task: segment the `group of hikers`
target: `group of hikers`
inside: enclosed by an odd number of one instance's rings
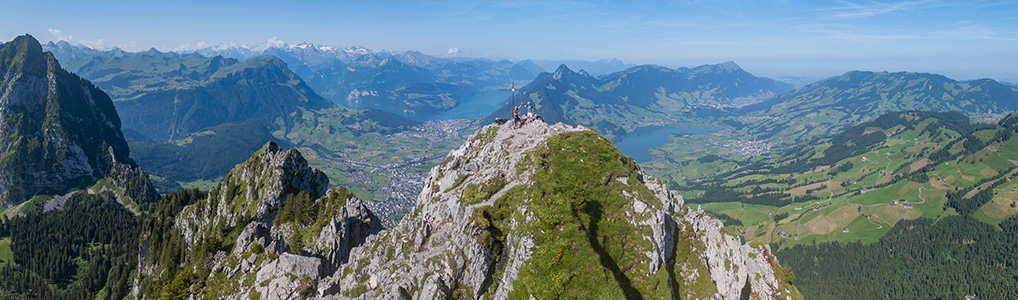
[[[534,111],[535,109],[533,105],[529,102],[526,103],[518,105],[513,107],[513,115],[514,129],[519,128],[528,123],[538,118]],[[529,107],[529,111],[525,115],[521,117],[520,112],[521,109],[525,111],[528,109]]]

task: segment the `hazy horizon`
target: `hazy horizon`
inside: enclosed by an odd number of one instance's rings
[[[1012,59],[1018,44],[1018,5],[1007,1],[771,1],[747,3],[738,1],[639,1],[632,2],[588,1],[520,1],[501,3],[470,1],[381,1],[360,3],[304,2],[289,5],[266,1],[211,3],[185,1],[168,3],[107,2],[102,5],[64,1],[28,2],[1,2],[14,13],[0,21],[0,39],[8,40],[28,32],[41,41],[65,41],[98,49],[118,48],[134,52],[155,48],[161,51],[186,51],[218,45],[252,46],[268,42],[294,44],[307,43],[343,47],[362,46],[373,50],[416,51],[439,57],[470,57],[513,60],[595,60],[613,58],[632,64],[655,64],[675,68],[734,61],[754,75],[777,78],[802,77],[813,79],[839,75],[851,70],[928,72],[940,74],[959,80],[989,78],[1012,83],[1018,80],[1018,60]]]

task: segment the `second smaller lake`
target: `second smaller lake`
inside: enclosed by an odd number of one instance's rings
[[[706,128],[673,127],[655,126],[638,128],[621,140],[615,143],[615,146],[624,154],[633,158],[635,162],[640,163],[650,161],[652,157],[649,150],[660,146],[668,142],[668,138],[672,133],[707,134],[711,132],[718,131],[718,129]]]

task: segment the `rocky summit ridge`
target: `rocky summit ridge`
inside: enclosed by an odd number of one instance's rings
[[[779,265],[766,244],[748,245],[724,230],[721,222],[704,212],[683,207],[683,199],[657,180],[646,176],[632,159],[621,154],[607,139],[586,127],[536,121],[515,129],[511,123],[487,125],[431,171],[415,207],[393,228],[382,231],[379,221],[367,207],[344,189],[327,190],[328,178],[309,166],[297,150],[283,150],[270,142],[245,162],[236,166],[218,187],[206,193],[196,190],[166,195],[145,226],[139,257],[139,275],[134,288],[136,298],[289,299],[293,298],[356,299],[544,299],[556,298],[605,299],[800,299],[787,270]]]
[[[748,245],[724,230],[721,222],[702,211],[684,208],[682,197],[668,190],[662,182],[645,176],[637,164],[614,148],[608,140],[586,127],[532,122],[516,130],[512,124],[488,125],[458,149],[451,152],[445,161],[433,168],[415,207],[396,227],[369,237],[364,244],[351,250],[348,263],[318,283],[318,296],[328,298],[398,299],[538,299],[561,298],[660,299],[784,299],[801,298],[785,268],[779,265],[766,244]]]
[[[139,298],[157,298],[193,295],[198,298],[253,299],[288,299],[314,296],[318,279],[332,273],[345,262],[350,249],[362,243],[366,237],[381,230],[381,222],[364,204],[345,189],[328,190],[329,180],[323,172],[309,167],[307,162],[297,150],[284,150],[270,141],[247,160],[233,168],[221,184],[204,195],[186,197],[165,196],[143,237],[139,259],[139,279],[135,284],[135,296]],[[176,203],[185,203],[174,216],[160,213]]]

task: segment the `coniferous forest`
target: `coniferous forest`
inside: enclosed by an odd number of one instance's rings
[[[935,220],[923,218],[899,222],[885,237],[872,244],[852,243],[824,243],[813,245],[798,245],[775,253],[780,261],[795,270],[795,284],[807,299],[962,299],[967,295],[982,299],[1018,299],[1018,290],[1013,288],[1018,278],[1018,218],[1013,217],[1002,222],[998,228],[967,216],[956,216]]]
[[[137,265],[137,258],[140,217],[133,214],[120,204],[113,193],[103,192],[96,194],[76,193],[68,199],[62,209],[12,218],[3,223],[1,233],[5,239],[9,239],[13,259],[0,264],[0,298],[9,299],[122,299],[130,293],[131,277]]]

